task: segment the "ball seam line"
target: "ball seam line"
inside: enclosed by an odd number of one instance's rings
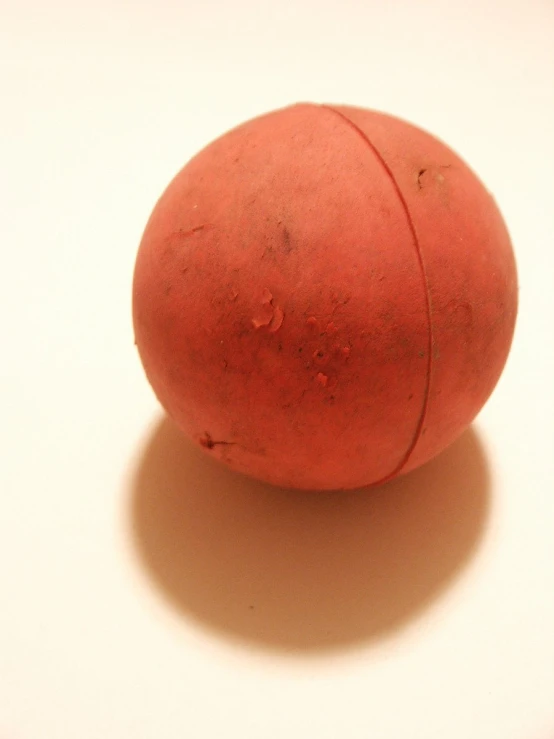
[[[330,105],[322,104],[321,107],[331,112],[337,116],[360,136],[379,162],[387,174],[394,188],[404,210],[415,248],[422,278],[425,297],[428,329],[427,355],[427,362],[422,409],[412,439],[398,465],[387,475],[370,485],[381,485],[400,473],[407,464],[422,435],[429,405],[432,366],[433,336],[431,303],[428,280],[424,261],[416,231],[406,200],[390,168],[379,151],[362,129],[357,126],[349,117]]]

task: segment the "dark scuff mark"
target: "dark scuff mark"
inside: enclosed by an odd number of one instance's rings
[[[287,255],[292,251],[293,247],[292,248],[290,233],[286,226],[283,226],[282,236],[283,238],[283,250]]]
[[[205,448],[209,450],[213,449],[217,446],[228,446],[233,445],[236,443],[223,440],[214,440],[208,432],[205,432],[204,436],[200,438],[200,444]]]

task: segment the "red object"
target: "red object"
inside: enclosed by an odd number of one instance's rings
[[[149,380],[161,403],[185,433],[211,454],[240,471],[280,485],[303,488],[350,488],[384,481],[428,461],[460,435],[484,404],[501,374],[511,343],[517,309],[517,276],[509,235],[493,199],[460,157],[432,136],[393,117],[362,109],[301,104],[254,119],[225,134],[194,157],[173,180],[154,209],[140,245],[134,276],[133,305],[136,342]]]

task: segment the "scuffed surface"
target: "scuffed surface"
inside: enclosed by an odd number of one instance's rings
[[[158,397],[188,436],[199,440],[208,428],[212,439],[234,440],[233,446],[215,446],[209,451],[239,469],[275,483],[306,488],[354,487],[378,481],[435,455],[471,420],[496,382],[508,351],[515,314],[515,271],[506,232],[492,200],[466,166],[445,145],[401,122],[367,111],[299,105],[255,119],[226,134],[197,155],[170,184],[151,216],[138,254],[134,285],[134,324],[141,359]],[[351,120],[372,143],[371,147],[345,118]],[[190,234],[176,241],[174,233]]]

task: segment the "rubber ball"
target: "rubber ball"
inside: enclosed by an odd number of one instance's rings
[[[161,403],[183,432],[206,452],[241,472],[281,486],[311,489],[344,489],[379,484],[425,463],[454,441],[472,421],[495,387],[509,353],[517,311],[517,275],[510,238],[495,202],[478,178],[450,148],[426,132],[389,115],[353,107],[301,104],[260,116],[228,132],[197,154],[176,176],[158,201],[148,222],[137,254],[133,287],[133,313],[136,342],[148,379]]]

